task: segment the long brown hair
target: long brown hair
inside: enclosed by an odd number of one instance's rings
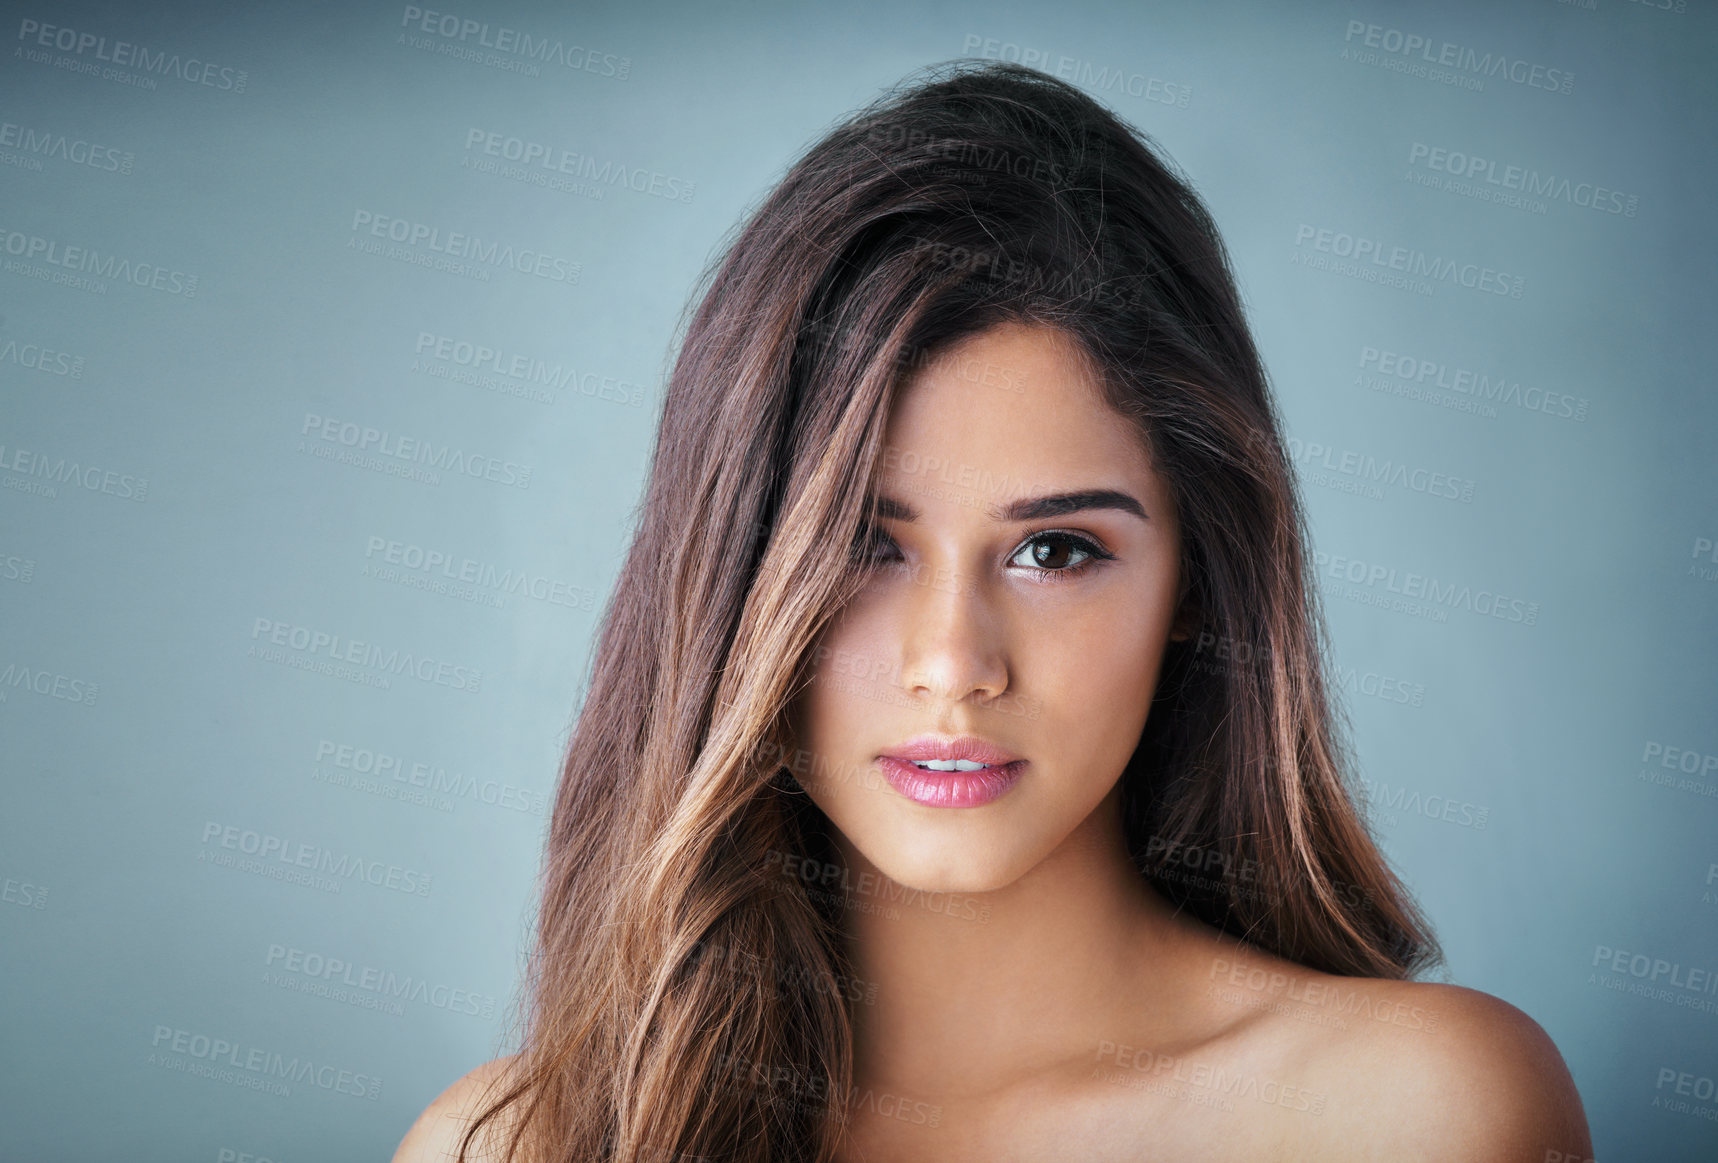
[[[1153,708],[1124,780],[1124,822],[1139,871],[1184,909],[1271,952],[1329,973],[1404,978],[1438,957],[1429,928],[1371,840],[1354,804],[1321,662],[1327,646],[1309,570],[1305,524],[1270,392],[1217,231],[1199,199],[1139,132],[1072,86],[1020,65],[960,60],[921,71],[827,133],[790,168],[703,277],[670,379],[635,535],[608,608],[555,800],[527,986],[527,1030],[514,1078],[483,1118],[517,1103],[509,1157],[517,1160],[830,1159],[851,1085],[852,1035],[836,917],[779,874],[783,852],[828,859],[827,823],[785,770],[786,714],[819,631],[857,590],[852,565],[893,392],[928,356],[1003,320],[1051,325],[1077,338],[1115,410],[1133,421],[1179,506],[1185,605],[1197,632],[1169,647]]]

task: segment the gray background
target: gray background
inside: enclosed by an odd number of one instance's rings
[[[624,551],[679,315],[695,276],[729,230],[817,134],[916,66],[965,55],[1007,56],[1065,73],[1157,139],[1206,197],[1229,244],[1302,469],[1342,684],[1381,842],[1435,921],[1455,980],[1510,1000],[1548,1029],[1574,1070],[1601,1159],[1702,1160],[1718,1145],[1718,1104],[1676,1094],[1718,1077],[1718,552],[1711,362],[1714,20],[1704,1],[1498,4],[1042,3],[793,7],[492,5],[437,9],[491,30],[443,37],[395,3],[321,9],[8,3],[0,33],[0,847],[0,1158],[25,1160],[384,1159],[423,1104],[463,1071],[505,1050],[556,763],[585,679],[592,631]],[[593,179],[553,186],[483,169],[473,130],[644,173],[645,193]],[[366,232],[382,216],[542,254],[553,279],[476,259],[465,273],[418,265],[445,255]],[[454,450],[468,469],[414,477],[342,458],[341,423]],[[1508,205],[1483,175],[1449,188],[1449,153],[1535,173],[1544,193]],[[1355,238],[1452,277],[1381,283],[1376,263],[1328,269]],[[576,68],[479,46],[503,26],[546,41]],[[1449,601],[1393,606],[1391,573],[1435,576]],[[379,649],[427,675],[329,658]],[[245,1064],[296,1060],[316,1071],[285,1083]],[[1427,472],[1456,481],[1454,499],[1412,486]],[[433,551],[474,585],[410,564]],[[506,353],[473,375],[463,345]],[[1365,479],[1384,462],[1407,467],[1407,483]],[[1488,52],[1528,80],[1486,74]]]

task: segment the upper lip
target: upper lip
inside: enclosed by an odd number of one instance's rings
[[[911,761],[948,760],[963,760],[990,765],[1002,765],[1018,761],[1020,757],[1004,748],[983,739],[971,735],[951,736],[923,734],[893,746],[880,754],[884,756]]]

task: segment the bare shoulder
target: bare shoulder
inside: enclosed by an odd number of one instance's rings
[[[421,1113],[406,1133],[392,1158],[392,1163],[444,1163],[458,1158],[459,1147],[466,1130],[493,1098],[501,1093],[518,1061],[518,1054],[485,1062],[451,1084]],[[507,1140],[504,1133],[510,1125],[501,1125],[511,1113],[511,1109],[484,1126],[466,1157],[472,1163],[500,1161]]]
[[[1359,1117],[1367,1129],[1365,1155],[1405,1159],[1461,1159],[1489,1163],[1543,1163],[1545,1159],[1589,1160],[1590,1137],[1579,1095],[1561,1054],[1541,1026],[1521,1009],[1483,991],[1447,984],[1392,980],[1325,978],[1346,984],[1368,1000],[1352,1007],[1347,1032],[1327,1042],[1323,1060],[1314,1067],[1328,1082],[1333,1113]]]
[[[1255,1067],[1269,1080],[1276,1103],[1299,1114],[1261,1124],[1273,1158],[1315,1158],[1325,1163],[1347,1160],[1460,1160],[1476,1163],[1587,1163],[1592,1154],[1586,1119],[1573,1079],[1553,1041],[1530,1015],[1493,995],[1457,985],[1327,974],[1247,946],[1223,946],[1208,965],[1207,995],[1230,1024],[1231,1070]]]

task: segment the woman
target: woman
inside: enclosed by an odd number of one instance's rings
[[[1409,979],[1440,957],[1427,925],[1371,841],[1351,798],[1326,686],[1301,513],[1272,400],[1216,230],[1199,200],[1131,128],[1071,86],[1017,65],[957,62],[880,99],[815,144],[766,199],[709,277],[671,378],[637,533],[609,609],[554,809],[523,1050],[460,1079],[408,1131],[396,1161],[465,1156],[525,1160],[1300,1159],[1584,1160],[1590,1151],[1582,1107],[1558,1051],[1530,1017],[1487,994]]]

